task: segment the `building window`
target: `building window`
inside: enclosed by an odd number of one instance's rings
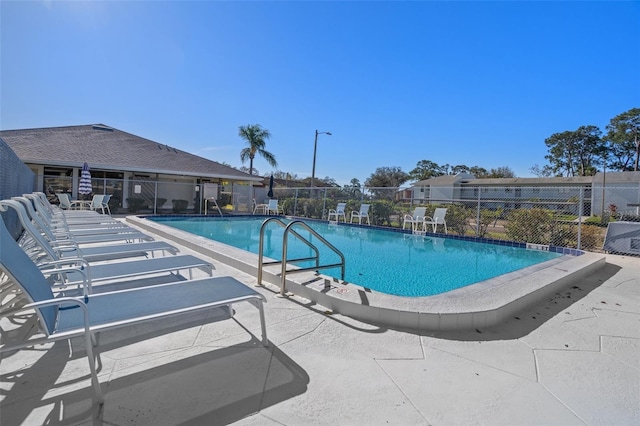
[[[52,195],[59,192],[66,193],[72,193],[73,177],[73,168],[65,168],[45,167],[44,170],[43,183],[43,187],[48,195]]]

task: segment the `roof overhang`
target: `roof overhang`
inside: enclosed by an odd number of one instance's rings
[[[138,168],[117,167],[110,165],[92,163],[90,168],[98,170],[108,170],[120,172],[146,173],[172,175],[177,176],[176,172],[173,170]],[[257,176],[240,176],[220,174],[194,173],[182,172],[178,176],[187,176],[213,178],[243,181],[262,182],[263,177]],[[46,166],[63,167],[69,167],[82,168],[83,164],[84,163],[54,161],[56,160],[46,161],[24,158],[22,161],[26,164],[34,164]]]

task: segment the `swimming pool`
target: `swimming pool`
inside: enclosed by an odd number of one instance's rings
[[[559,253],[492,244],[429,236],[420,236],[368,227],[337,225],[316,221],[304,221],[344,253],[346,261],[346,273],[345,280],[382,293],[408,297],[429,296],[443,293],[544,262],[559,257]],[[181,217],[148,217],[153,221],[217,241],[253,253],[258,253],[259,229],[265,218],[245,217],[223,218]],[[282,251],[283,227],[270,223],[265,232],[265,256],[280,260]],[[289,243],[290,257],[303,257],[312,254],[306,246],[290,238]],[[322,263],[333,263],[337,261],[335,255],[319,245]],[[323,270],[323,274],[339,278],[339,270]],[[296,228],[297,232],[313,241],[313,237],[300,228]]]

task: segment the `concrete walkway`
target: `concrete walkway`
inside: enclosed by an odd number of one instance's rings
[[[103,333],[100,378],[107,400],[102,408],[93,404],[88,369],[82,341],[74,341],[71,356],[66,341],[4,355],[0,365],[0,424],[149,425],[212,425],[233,423],[239,425],[499,425],[640,425],[640,258],[607,256],[607,265],[587,279],[573,284],[553,297],[497,327],[464,333],[425,334],[379,327],[334,314],[299,298],[277,298],[275,289],[259,288],[268,301],[265,306],[270,348],[259,344],[259,322],[254,307],[237,305],[234,320],[225,320],[221,312]],[[221,264],[215,264],[214,275],[231,275],[252,286],[257,279]],[[12,328],[29,328],[31,318],[21,318],[15,323],[0,322],[3,333]],[[186,248],[181,253],[195,254]]]

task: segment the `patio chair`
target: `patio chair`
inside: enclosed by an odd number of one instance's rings
[[[98,336],[99,332],[182,315],[188,315],[192,312],[224,308],[226,318],[231,318],[233,314],[232,304],[248,301],[258,309],[261,325],[262,345],[268,346],[262,294],[231,277],[218,277],[171,283],[90,295],[82,297],[55,297],[47,280],[7,231],[4,222],[0,220],[0,276],[5,275],[3,281],[10,281],[21,293],[27,304],[17,303],[2,311],[2,316],[11,316],[19,313],[35,311],[41,333],[35,337],[20,337],[15,341],[3,338],[0,352],[12,351],[43,343],[80,337],[84,337],[86,350],[96,402],[104,404],[104,395],[97,375],[96,358],[99,366]]]
[[[101,203],[103,211],[104,213],[104,209],[106,209],[108,213],[109,216],[111,216],[111,210],[110,212],[109,202],[112,196],[111,194],[108,194],[104,195],[102,200]]]
[[[446,208],[436,208],[433,217],[425,217],[422,225],[423,231],[426,231],[426,226],[431,224],[434,234],[436,231],[438,225],[443,225],[446,235],[448,233],[445,218],[447,210]]]
[[[266,214],[273,214],[271,213],[278,215],[280,214],[284,214],[283,210],[281,206],[279,206],[278,201],[277,199],[269,199],[268,206],[267,204]]]
[[[358,223],[361,224],[362,219],[366,217],[367,223],[369,226],[370,224],[370,220],[368,212],[370,207],[370,204],[361,204],[360,209],[359,211],[352,211],[351,214],[350,223],[353,223],[353,221],[356,217],[358,219]]]
[[[332,217],[336,218],[335,219],[335,222],[339,222],[339,219],[341,215],[343,218],[343,220],[346,224],[346,215],[345,213],[346,203],[338,203],[335,209],[329,209],[328,214],[328,221],[332,222]]]
[[[406,224],[410,224],[413,230],[417,230],[417,226],[423,222],[426,214],[426,207],[416,207],[411,215],[407,214],[404,215],[402,230],[406,229],[405,228]]]
[[[99,211],[97,210],[100,209],[103,215],[105,212],[103,204],[104,195],[97,194],[95,195],[94,195],[89,206],[89,210]]]
[[[56,195],[59,201],[59,205],[61,209],[66,210],[78,209],[81,208],[83,202],[81,201],[76,200],[72,201],[67,193],[56,193]]]
[[[253,214],[258,214],[256,213],[260,212],[260,214],[266,214],[267,210],[268,204],[265,203],[257,204],[255,199],[253,199],[252,204],[253,204],[253,208],[252,210]]]

